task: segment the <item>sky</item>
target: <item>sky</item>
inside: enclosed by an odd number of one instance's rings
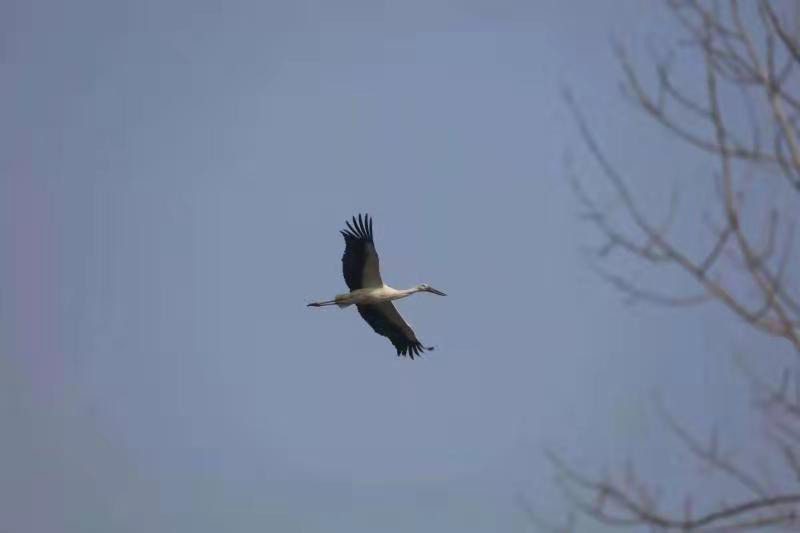
[[[15,0],[0,3],[0,269],[0,532],[148,532],[381,531],[460,532],[533,530],[516,497],[557,517],[564,507],[543,450],[553,448],[592,473],[619,466],[629,457],[667,488],[697,477],[651,409],[655,392],[692,428],[720,425],[747,452],[750,405],[731,356],[752,349],[785,354],[773,341],[748,336],[725,310],[713,305],[687,312],[628,305],[589,268],[580,248],[598,243],[564,177],[564,153],[576,153],[588,183],[598,183],[559,91],[571,87],[604,144],[656,206],[670,178],[689,183],[709,170],[641,117],[621,97],[610,37],[640,44],[646,36],[671,35],[663,12],[646,2],[477,1],[140,1],[136,2]],[[385,282],[401,288],[425,282],[448,293],[446,298],[421,293],[396,305],[432,352],[415,361],[397,357],[387,340],[374,334],[353,309],[308,309],[304,304],[343,292],[340,230],[348,217],[371,213]]]

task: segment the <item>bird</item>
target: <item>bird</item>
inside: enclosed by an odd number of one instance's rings
[[[398,290],[383,283],[380,272],[379,257],[375,249],[372,218],[367,214],[363,216],[359,213],[358,218],[352,216],[352,222],[346,221],[347,229],[339,230],[345,241],[345,250],[342,257],[343,275],[350,292],[338,295],[333,300],[310,302],[307,307],[319,307],[335,305],[343,309],[354,304],[360,315],[376,333],[388,338],[395,348],[398,356],[407,356],[413,360],[415,355],[420,356],[425,351],[432,351],[435,347],[426,347],[418,340],[413,330],[398,312],[392,302],[419,292],[426,292],[442,296],[447,294],[426,284],[420,284],[408,289]]]

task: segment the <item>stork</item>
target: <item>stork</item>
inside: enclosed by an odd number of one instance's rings
[[[308,307],[319,307],[337,304],[341,309],[354,304],[362,318],[380,335],[387,337],[395,347],[398,355],[408,355],[411,359],[434,347],[423,347],[412,329],[405,321],[391,302],[419,292],[427,292],[442,296],[446,294],[426,284],[421,284],[408,289],[398,290],[383,283],[380,273],[379,258],[374,245],[372,221],[368,214],[363,217],[360,213],[357,219],[353,215],[352,222],[346,221],[347,229],[340,231],[345,240],[345,251],[342,258],[344,279],[351,292],[338,295],[332,300],[308,303]]]

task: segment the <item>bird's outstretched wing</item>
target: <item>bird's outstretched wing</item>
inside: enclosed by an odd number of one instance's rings
[[[377,333],[388,338],[396,348],[398,356],[407,355],[413,360],[415,355],[419,356],[426,350],[433,350],[433,347],[424,347],[417,338],[412,329],[405,321],[390,301],[385,301],[377,304],[363,305],[357,305],[358,312],[371,327]]]
[[[351,291],[364,288],[377,288],[383,286],[379,268],[379,258],[373,242],[372,221],[368,214],[363,217],[359,214],[357,219],[353,217],[352,224],[347,220],[347,230],[341,230],[346,245],[344,254],[342,258],[344,276],[346,283]]]

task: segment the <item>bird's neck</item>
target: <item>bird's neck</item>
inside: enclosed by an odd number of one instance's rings
[[[406,289],[392,289],[396,296],[392,299],[399,299],[404,298],[420,291],[419,287],[414,287]]]

